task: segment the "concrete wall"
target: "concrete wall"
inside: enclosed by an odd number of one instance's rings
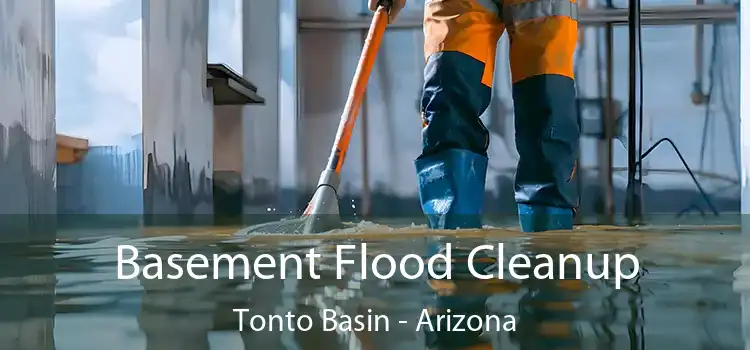
[[[83,162],[77,164],[59,165],[58,186],[58,204],[60,213],[65,215],[61,218],[67,222],[68,218],[77,220],[87,217],[80,214],[93,214],[110,216],[115,215],[134,215],[141,214],[143,206],[142,191],[142,183],[143,155],[141,146],[126,152],[121,146],[92,146]]]
[[[7,0],[0,7],[0,107],[0,185],[0,215],[4,215],[0,221],[1,240],[27,238],[23,232],[38,224],[44,226],[53,222],[53,217],[48,215],[32,218],[25,215],[52,214],[56,212],[55,195],[55,123],[54,0]],[[48,227],[39,227],[43,231],[48,231]]]
[[[739,74],[740,88],[740,100],[741,135],[741,153],[742,159],[741,178],[742,190],[741,195],[742,233],[744,240],[744,246],[741,265],[735,273],[735,290],[741,297],[741,314],[742,334],[745,341],[745,349],[750,349],[750,246],[746,243],[750,242],[750,220],[748,216],[750,212],[750,3],[742,1],[740,9],[740,18],[738,22],[740,29],[740,70]]]
[[[6,0],[0,6],[0,245],[10,242],[30,242],[48,244],[54,241],[56,201],[55,182],[55,143],[54,0]],[[19,245],[5,245],[0,254],[0,284],[21,288],[29,292],[19,297],[7,295],[0,302],[0,343],[4,350],[54,350],[54,291],[55,283],[53,257],[40,255],[32,262],[27,252],[19,251]]]
[[[243,3],[243,74],[262,89],[262,95],[267,102],[263,106],[244,106],[243,131],[245,136],[243,150],[244,154],[243,177],[247,207],[246,211],[250,213],[263,213],[269,208],[275,208],[278,201],[279,157],[279,53],[280,45],[278,3],[261,0],[250,0]]]
[[[746,2],[742,2],[740,10],[740,16],[738,23],[740,30],[740,37],[741,43],[740,52],[740,70],[739,74],[740,90],[739,103],[741,123],[741,150],[742,166],[741,173],[742,195],[742,207],[741,209],[743,214],[750,214],[750,3]],[[750,233],[750,226],[743,226],[743,232]]]
[[[143,123],[144,155],[146,176],[144,186],[144,209],[146,213],[165,218],[178,214],[212,214],[213,128],[212,95],[206,84],[207,45],[208,37],[208,0],[185,1],[181,0],[143,1]]]

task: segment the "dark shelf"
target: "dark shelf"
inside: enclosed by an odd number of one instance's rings
[[[265,104],[265,99],[257,94],[257,87],[253,84],[224,64],[207,64],[207,86],[213,88],[214,101],[214,105],[237,105],[260,104]]]

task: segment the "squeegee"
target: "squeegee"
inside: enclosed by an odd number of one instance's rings
[[[314,233],[327,231],[333,228],[342,226],[338,207],[339,203],[337,192],[340,180],[340,175],[361,104],[388,21],[391,0],[381,2],[373,17],[355,73],[341,118],[334,143],[326,167],[321,173],[316,190],[303,215],[307,219],[304,228],[304,233]]]

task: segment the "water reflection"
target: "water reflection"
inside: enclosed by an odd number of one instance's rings
[[[53,333],[54,326],[55,304],[56,267],[52,248],[48,246],[28,246],[12,244],[0,245],[0,344],[2,349],[15,350],[50,350],[55,349],[55,345]]]
[[[741,258],[741,265],[734,273],[735,280],[733,287],[734,291],[738,293],[740,297],[741,323],[741,330],[745,345],[744,349],[750,349],[750,246],[744,243]],[[747,233],[742,234],[746,240],[747,237]]]
[[[411,280],[398,275],[387,281],[361,277],[360,266],[349,266],[343,279],[335,279],[335,244],[361,242],[350,238],[329,241],[257,240],[243,242],[201,238],[169,237],[137,238],[91,238],[57,243],[54,248],[39,246],[4,246],[0,252],[0,342],[2,350],[89,349],[128,350],[307,349],[590,349],[744,349],[743,329],[748,325],[738,321],[744,314],[736,292],[746,301],[744,269],[736,270],[743,247],[736,233],[594,232],[581,231],[568,234],[542,234],[526,237],[514,231],[451,241],[459,247],[504,243],[506,259],[514,254],[594,254],[595,270],[603,269],[602,255],[632,253],[639,257],[646,271],[617,290],[611,281],[589,279],[584,259],[583,279],[548,280],[504,278],[481,281],[469,278],[456,278],[451,281],[420,278]],[[231,280],[224,264],[219,270],[222,278],[198,280],[185,276],[177,280],[116,279],[116,245],[129,244],[138,247],[142,254],[155,254],[165,259],[170,254],[246,254],[250,260],[261,254],[306,254],[311,247],[323,256],[312,269],[321,279],[312,279],[305,260],[298,276],[296,264],[286,265],[287,279],[243,278],[241,269],[235,269]],[[452,314],[514,316],[515,330],[468,332],[416,332],[416,326],[422,311],[428,308],[434,317],[450,308]],[[386,314],[389,318],[389,331],[326,331],[321,316],[325,308],[347,315]],[[237,309],[248,309],[247,315],[307,315],[313,322],[308,332],[252,330],[245,316],[241,332]],[[386,252],[398,259],[410,253],[423,255],[432,243],[404,232],[403,239],[368,240],[367,264],[371,264],[375,255]],[[454,254],[455,264],[454,276],[460,276],[461,256]],[[575,277],[572,266],[563,266],[567,277]],[[360,251],[349,251],[356,262]],[[490,262],[478,268],[492,269]]]

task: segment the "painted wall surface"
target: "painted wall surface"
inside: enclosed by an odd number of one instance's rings
[[[59,166],[58,185],[58,205],[60,214],[68,214],[61,218],[79,219],[92,218],[88,216],[74,215],[79,214],[118,215],[125,214],[134,215],[141,214],[143,206],[142,187],[143,152],[140,146],[129,151],[120,146],[92,146],[83,162],[76,164]],[[141,137],[133,137],[139,140]]]
[[[18,251],[25,245],[3,244],[13,242],[49,244],[54,241],[56,204],[55,179],[55,123],[54,0],[5,0],[0,6],[0,246],[5,246],[0,251],[0,283],[16,286],[29,292],[15,296],[7,294],[0,301],[0,343],[4,350],[54,350],[54,290],[56,282],[52,257],[41,252],[36,258],[30,260],[28,252]]]
[[[143,122],[144,156],[146,176],[144,186],[144,212],[167,219],[177,214],[212,214],[212,202],[213,107],[211,90],[206,87],[207,42],[208,38],[208,0],[166,0],[166,1],[143,1]]]
[[[742,214],[750,214],[750,3],[742,1],[740,9],[740,16],[738,19],[738,25],[740,29],[740,70],[739,74],[740,88],[740,96],[739,101],[741,124],[741,144],[742,166],[741,178],[742,190]],[[750,234],[750,225],[743,226],[743,232]],[[750,337],[750,329],[748,329],[748,337]],[[744,222],[750,224],[750,220]]]
[[[704,80],[704,93],[713,79],[713,99],[708,108],[691,102],[690,96],[695,80],[694,26],[645,27],[643,31],[644,121],[644,149],[665,136],[672,139],[711,196],[713,203],[723,211],[735,212],[739,211],[738,50],[737,26],[730,24],[718,26],[714,40],[713,26],[706,26]],[[418,103],[423,65],[421,29],[389,31],[386,35],[368,88],[367,109],[359,115],[368,118],[369,185],[373,193],[373,215],[385,215],[419,212],[416,199],[416,178],[412,162],[420,152],[420,124]],[[361,48],[363,33],[356,31],[341,32],[308,30],[299,34],[300,106],[301,122],[299,130],[300,185],[309,195],[327,158]],[[494,101],[482,118],[492,132],[486,204],[493,212],[514,213],[512,178],[517,158],[513,140],[512,101],[507,59],[507,37],[501,38],[496,67]],[[646,213],[677,213],[693,203],[707,212],[709,207],[699,198],[695,187],[675,153],[665,143],[647,158],[644,196]],[[580,97],[601,97],[596,78],[606,73],[597,66],[597,42],[603,44],[603,29],[585,29],[584,42],[580,45],[577,73]],[[628,91],[628,36],[626,27],[616,27],[614,44],[614,94],[626,110]],[[362,185],[361,137],[357,129],[342,174],[341,191],[345,197],[360,197]],[[321,4],[300,3],[299,15],[304,18],[321,17],[354,18],[361,9],[358,3],[332,1]],[[614,142],[616,209],[619,213],[624,209],[625,171],[627,156],[625,138]],[[583,139],[582,144],[583,183],[596,184],[596,145],[594,139]],[[422,9],[411,7],[402,16],[419,16]],[[717,43],[714,64],[711,55],[714,42]],[[583,190],[590,194],[596,189],[593,185]],[[593,201],[583,198],[584,207]],[[707,144],[701,152],[704,136]],[[342,202],[342,210],[351,205]]]
[[[750,220],[746,215],[750,213],[750,3],[745,1],[741,3],[738,25],[740,29],[740,48],[739,52],[740,66],[739,78],[740,84],[740,94],[741,146],[742,164],[741,177],[742,193],[741,191],[742,234],[746,243],[750,237]],[[740,294],[742,315],[741,314],[742,333],[746,349],[750,347],[750,282],[750,250],[746,244],[742,258],[742,264],[735,273],[735,279],[734,290]]]
[[[245,213],[264,213],[275,208],[278,202],[279,172],[279,134],[280,130],[279,119],[280,104],[279,93],[279,62],[280,38],[279,31],[280,19],[278,3],[262,0],[246,0],[243,5],[243,75],[258,87],[266,101],[265,105],[244,106],[243,129],[243,151],[244,155],[243,176],[246,204]]]
[[[14,235],[0,234],[0,241],[26,239],[28,230],[38,228],[43,232],[53,229],[54,217],[47,215],[56,213],[55,170],[56,157],[55,138],[54,0],[33,0],[29,1],[7,0],[0,7],[0,107],[0,186],[0,232],[14,232]],[[45,215],[32,218],[28,214]]]

